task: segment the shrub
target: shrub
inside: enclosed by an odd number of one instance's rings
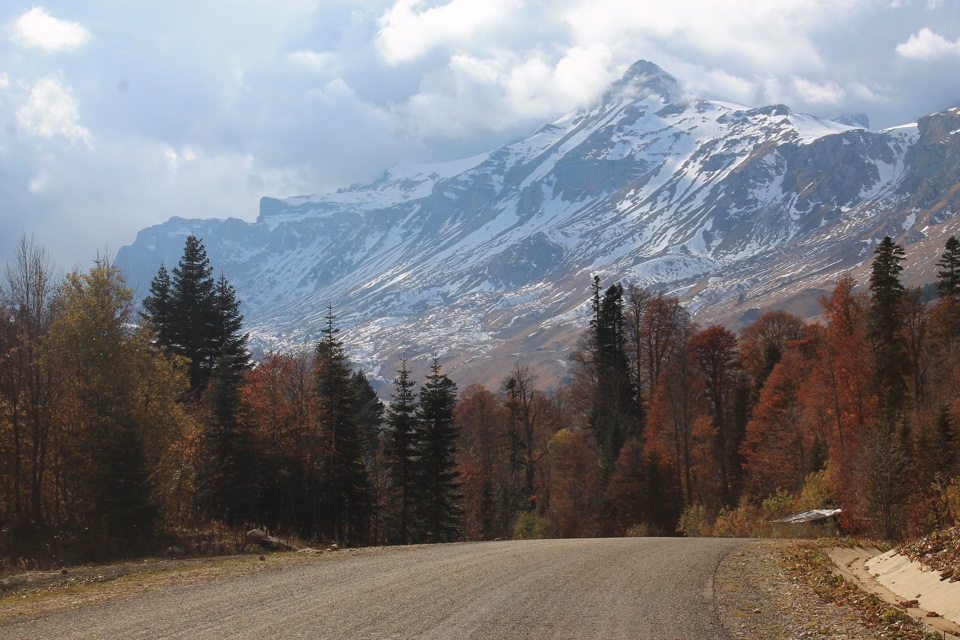
[[[516,520],[514,528],[514,539],[520,540],[543,539],[555,537],[553,527],[549,520],[534,512],[526,512],[519,515]]]

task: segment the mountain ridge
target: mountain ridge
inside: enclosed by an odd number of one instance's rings
[[[684,97],[679,82],[651,62],[639,61],[593,107],[569,113],[524,139],[463,160],[431,165],[401,165],[387,170],[380,179],[327,194],[262,199],[257,222],[174,219],[144,230],[116,256],[143,295],[160,262],[176,263],[187,232],[203,237],[212,261],[236,285],[253,338],[265,349],[283,349],[315,339],[329,303],[338,315],[353,357],[373,375],[389,381],[402,353],[416,363],[437,354],[455,378],[495,384],[519,354],[549,383],[564,379],[564,359],[584,324],[591,276],[598,275],[607,283],[625,279],[680,295],[699,320],[737,325],[776,305],[816,316],[815,300],[839,274],[863,269],[882,235],[891,235],[904,243],[911,260],[908,277],[922,280],[944,239],[956,230],[960,109],[951,109],[890,130],[872,131],[852,120],[841,123],[796,113],[784,105],[754,107]]]

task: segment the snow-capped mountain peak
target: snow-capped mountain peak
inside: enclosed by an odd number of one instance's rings
[[[214,264],[236,285],[252,335],[266,348],[300,343],[316,336],[329,304],[334,304],[355,358],[389,380],[398,357],[440,356],[456,378],[496,383],[519,353],[541,370],[546,382],[563,377],[563,362],[581,326],[592,273],[608,282],[625,279],[683,294],[691,308],[707,320],[743,321],[774,303],[815,316],[817,298],[839,274],[867,263],[876,239],[888,233],[915,247],[933,247],[956,225],[953,214],[960,206],[960,115],[954,110],[922,118],[916,125],[872,132],[855,120],[833,121],[796,113],[782,104],[756,108],[684,97],[676,80],[651,62],[635,63],[596,106],[567,115],[524,139],[462,161],[390,168],[379,180],[332,193],[283,199],[263,198],[258,222],[177,219],[145,230],[116,256],[142,297],[161,262],[176,264],[187,232],[202,236]]]

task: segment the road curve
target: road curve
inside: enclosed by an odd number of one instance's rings
[[[370,554],[344,555],[207,583],[179,586],[46,618],[0,627],[0,637],[8,640],[45,638],[110,639],[316,638],[446,638],[665,639],[726,637],[713,605],[713,575],[720,560],[744,541],[725,539],[628,538],[497,542],[387,548]]]

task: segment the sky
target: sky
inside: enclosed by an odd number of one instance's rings
[[[439,162],[470,156],[524,136],[574,109],[587,107],[637,59],[651,60],[679,79],[689,97],[723,100],[753,106],[783,103],[800,112],[829,117],[862,111],[878,129],[907,123],[960,102],[960,0],[351,0],[168,0],[161,2],[118,0],[51,1],[44,4],[6,0],[0,6],[0,265],[12,259],[22,234],[43,246],[61,269],[88,268],[99,253],[113,253],[134,240],[137,231],[173,217],[256,219],[259,199],[319,193],[374,180],[393,164]]]

